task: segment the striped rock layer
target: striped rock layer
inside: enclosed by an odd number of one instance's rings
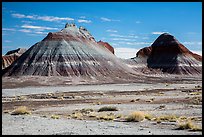
[[[3,57],[2,55],[2,69],[4,69],[9,66],[19,57],[26,51],[26,49],[18,48],[18,49],[7,52]]]
[[[3,76],[21,76],[28,75],[51,76],[63,76],[74,77],[72,76],[81,77],[88,77],[94,79],[110,79],[119,78],[117,79],[125,78],[123,79],[135,78],[135,72],[125,64],[120,61],[117,57],[104,46],[102,46],[96,42],[94,38],[85,28],[81,27],[77,28],[74,24],[66,24],[65,28],[58,32],[50,33],[41,41],[35,44],[31,47],[23,54],[11,65],[3,71]]]
[[[202,74],[202,56],[201,56],[190,51],[173,36],[167,33],[164,33],[158,37],[150,47],[146,47],[138,51],[135,58],[134,59],[133,57],[131,62],[134,68],[137,69],[139,63],[144,66],[145,65],[148,67],[144,69],[146,70],[148,69],[159,70],[163,72],[163,73],[176,74],[192,75],[197,74]]]
[[[114,49],[109,43],[101,41],[98,41],[97,43],[102,46],[106,47],[108,50],[114,54]]]

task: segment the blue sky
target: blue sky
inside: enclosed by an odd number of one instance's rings
[[[88,29],[90,33],[94,36],[97,41],[102,40],[110,43],[114,48],[117,56],[124,58],[134,57],[137,51],[143,47],[150,46],[159,35],[165,32],[167,32],[173,35],[190,50],[199,54],[202,55],[202,2],[15,2],[2,2],[2,54],[4,54],[8,51],[20,47],[29,49],[28,48],[40,41],[46,36],[48,32],[55,32],[61,30],[67,22],[73,22],[78,26],[83,26]]]

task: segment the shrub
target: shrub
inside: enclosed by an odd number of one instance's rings
[[[188,129],[192,131],[202,131],[202,128],[199,127],[193,124],[191,120],[188,120],[188,121],[184,123],[180,123],[178,124],[178,128],[176,129],[185,130],[183,129]]]
[[[61,117],[58,115],[51,115],[51,118],[54,119],[59,119]]]
[[[193,92],[189,93],[189,95],[199,95],[203,93],[201,92]]]
[[[151,100],[146,100],[146,102],[154,102]]]
[[[81,113],[90,114],[88,113],[95,111],[93,109],[87,108],[88,109],[83,108],[84,109],[80,110]]]
[[[116,117],[117,118],[122,118],[124,116],[122,114],[118,114]]]
[[[84,115],[80,112],[75,112],[77,113],[73,113],[71,116],[72,118],[81,119],[81,117]]]
[[[105,114],[107,115],[102,115],[97,117],[97,119],[105,120],[109,121],[110,120],[114,120],[115,119],[115,115],[113,114]]]
[[[97,111],[99,112],[106,111],[117,111],[119,110],[115,107],[110,106],[106,106],[101,108]]]
[[[88,116],[91,117],[96,117],[96,113],[95,112],[91,112],[91,114],[90,112]]]
[[[133,112],[125,119],[129,122],[133,121],[138,122],[143,121],[145,118],[145,114],[143,112],[139,111],[134,111],[136,112]]]
[[[154,117],[150,114],[144,114],[145,118],[146,119],[150,120]]]
[[[179,120],[186,120],[188,118],[185,116],[181,116],[180,115]]]
[[[163,121],[176,122],[177,118],[177,116],[173,115],[163,115],[165,116],[161,116],[157,118],[156,117],[156,121]]]
[[[103,115],[105,116],[99,116],[98,119],[107,120],[112,120],[116,118],[112,115],[110,116],[107,115]]]
[[[11,115],[20,115],[31,114],[31,113],[26,106],[21,106],[15,109],[15,110],[11,112]]]

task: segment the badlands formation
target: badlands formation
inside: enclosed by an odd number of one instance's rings
[[[58,32],[51,32],[41,41],[36,43],[23,53],[21,52],[3,56],[2,69],[3,67],[3,77],[24,76],[64,76],[68,78],[79,78],[87,84],[91,81],[97,81],[94,83],[99,83],[102,81],[116,83],[120,81],[122,82],[126,81],[133,82],[145,81],[145,79],[153,74],[175,74],[187,76],[202,75],[202,57],[190,51],[173,36],[167,33],[165,33],[159,36],[150,47],[146,47],[140,50],[136,53],[136,57],[124,60],[116,57],[114,54],[114,48],[106,42],[99,41],[97,42],[87,29],[81,27],[77,28],[76,24],[66,24],[64,29]]]
[[[24,135],[28,134],[37,135],[93,135],[97,134],[116,135],[122,135],[126,134],[137,135],[202,135],[202,57],[190,51],[173,36],[169,34],[165,33],[159,36],[151,46],[143,48],[136,53],[136,56],[130,59],[123,59],[117,58],[114,54],[114,48],[106,42],[100,41],[97,42],[87,29],[81,27],[77,28],[75,24],[66,24],[64,29],[58,32],[50,32],[42,41],[38,42],[25,51],[18,52],[22,50],[13,51],[2,57],[2,135]]]

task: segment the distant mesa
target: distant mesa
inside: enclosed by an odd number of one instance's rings
[[[113,54],[114,50],[112,46],[105,42],[100,41],[97,43],[94,38],[86,28],[82,27],[78,27],[74,24],[66,24],[64,29],[60,31],[56,32],[50,32],[42,41],[38,42],[32,46],[18,58],[15,62],[5,69],[3,71],[3,76],[28,76],[32,75],[41,76],[66,76],[70,78],[75,77],[79,77],[82,79],[90,79],[102,81],[110,82],[116,80],[122,80],[135,79],[136,72],[130,68],[118,58]]]
[[[201,74],[202,72],[202,56],[201,56],[190,51],[173,36],[167,33],[164,33],[158,37],[150,47],[146,47],[140,50],[136,53],[136,57],[146,57],[147,59],[147,67],[153,69],[159,69],[163,72],[165,73],[176,74]]]
[[[19,57],[27,50],[23,48],[17,48],[19,49],[9,51],[4,55],[2,57],[2,69],[4,69],[9,66]]]
[[[28,49],[23,48],[19,48],[15,50],[8,51],[5,55],[17,54],[21,55]]]

